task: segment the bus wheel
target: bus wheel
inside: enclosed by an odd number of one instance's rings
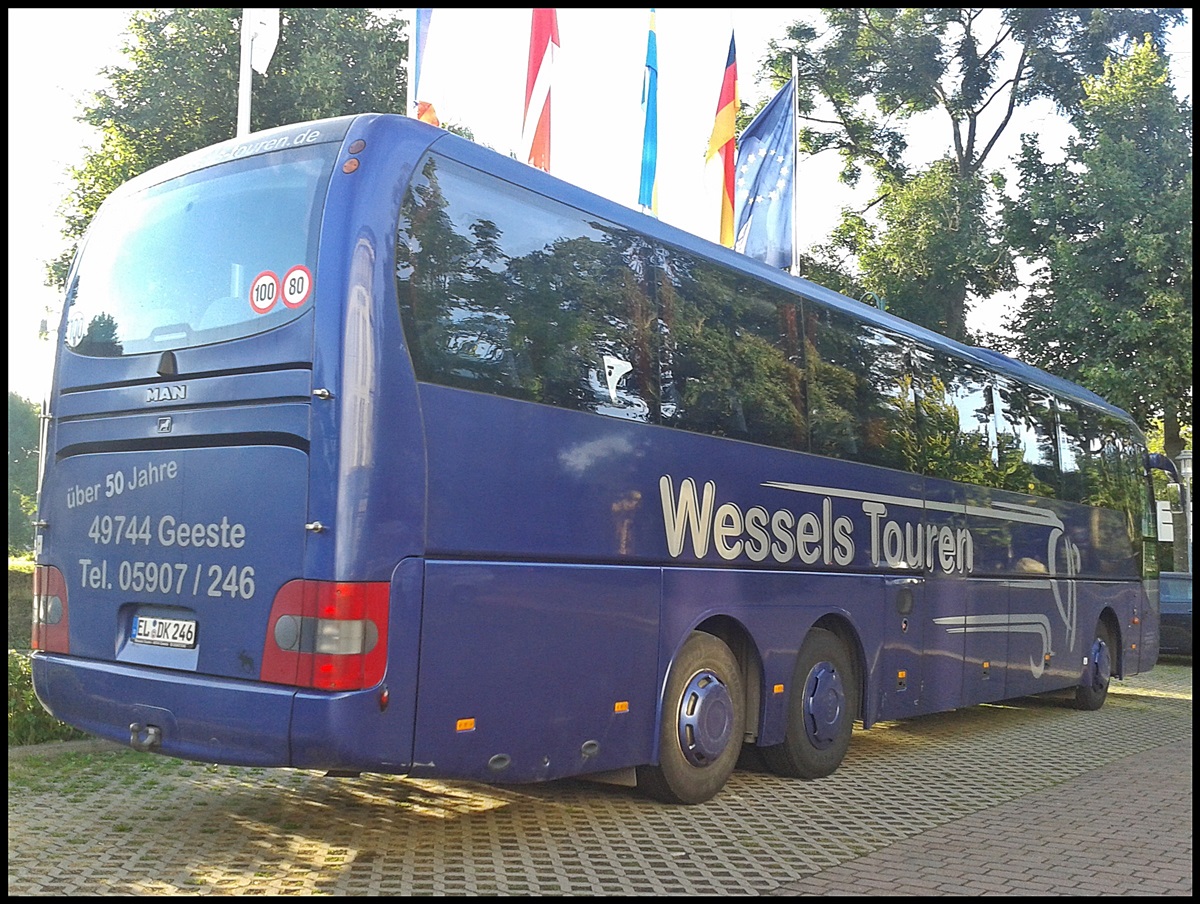
[[[856,714],[858,695],[857,679],[846,647],[833,633],[814,627],[805,639],[800,649],[794,673],[785,738],[781,744],[763,748],[763,759],[772,772],[782,776],[812,779],[829,775],[838,768],[848,748]]]
[[[1115,663],[1115,650],[1111,630],[1103,621],[1097,625],[1091,645],[1087,664],[1084,668],[1080,683],[1076,688],[1075,705],[1078,710],[1092,711],[1099,709],[1103,704],[1106,698]]]
[[[740,671],[736,659],[726,644],[712,635],[694,631],[685,643],[668,675],[662,709],[659,765],[638,767],[638,786],[652,797],[670,803],[696,804],[711,799],[725,784],[734,769],[742,747],[745,722],[744,696]]]

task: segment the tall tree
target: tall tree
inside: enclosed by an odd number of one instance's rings
[[[80,120],[100,130],[100,142],[71,173],[74,184],[63,204],[64,236],[72,245],[48,265],[48,282],[62,289],[76,245],[103,199],[120,184],[152,167],[199,148],[233,137],[236,132],[242,8],[180,8],[135,11],[128,27],[129,41],[122,49],[126,63],[101,70],[109,84],[85,103]],[[256,130],[308,120],[361,112],[402,112],[406,110],[407,22],[379,16],[378,11],[358,8],[283,8],[279,41],[266,75],[252,74],[251,130]]]
[[[38,456],[39,452],[39,410],[37,405],[10,391],[8,395],[8,477],[9,491],[8,522],[9,552],[26,552],[32,548],[33,538],[32,519],[35,513]]]
[[[1108,54],[1147,34],[1160,47],[1168,29],[1185,19],[1182,9],[1136,9],[822,8],[826,29],[800,21],[790,26],[784,40],[772,42],[761,73],[778,86],[790,77],[792,55],[797,58],[801,118],[800,149],[809,155],[835,149],[843,159],[842,181],[854,186],[868,170],[879,188],[869,207],[879,209],[879,225],[871,225],[861,211],[848,213],[838,237],[858,258],[864,284],[901,315],[960,339],[966,338],[966,314],[971,300],[1012,286],[1012,266],[999,223],[989,207],[999,199],[990,156],[1017,108],[1039,97],[1050,98],[1063,112],[1076,110],[1082,98],[1081,78],[1101,73]],[[910,140],[905,127],[915,115],[939,110],[947,127],[944,159],[914,169],[903,159]]]
[[[1013,346],[1024,359],[1086,385],[1128,410],[1145,427],[1162,418],[1164,451],[1173,459],[1183,448],[1181,428],[1192,416],[1192,108],[1175,97],[1165,60],[1148,39],[1123,59],[1107,64],[1103,76],[1083,80],[1085,95],[1074,122],[1080,136],[1069,143],[1063,162],[1048,164],[1035,137],[1026,136],[1019,166],[1022,202],[1006,205],[1012,244],[1038,265],[1034,285],[1018,311],[1023,327]]]
[[[834,245],[850,251],[857,260],[862,282],[892,312],[954,338],[967,341],[966,318],[968,297],[984,297],[1016,287],[1016,274],[1011,254],[1002,241],[998,208],[1002,180],[973,174],[960,175],[953,160],[945,157],[904,178],[890,178],[882,183],[885,190],[876,200],[876,223],[862,212],[846,211],[832,237]]]

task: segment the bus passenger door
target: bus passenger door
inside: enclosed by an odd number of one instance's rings
[[[966,613],[963,637],[963,682],[962,705],[966,706],[1003,699],[1009,695],[1007,687],[1009,656],[1009,589],[1003,582],[969,578],[956,582],[958,586],[956,595],[962,602]]]
[[[885,604],[883,609],[885,621],[882,667],[879,671],[882,688],[879,719],[907,718],[923,712],[922,672],[926,602],[925,579],[919,575],[885,578]]]
[[[952,710],[962,705],[964,668],[964,655],[966,639],[963,590],[965,582],[958,578],[934,574],[924,589],[925,604],[924,637],[921,672],[922,682],[922,714]]]
[[[961,492],[952,485],[939,481],[927,480],[925,486],[925,516],[922,550],[924,568],[928,578],[924,591],[924,612],[922,660],[922,697],[921,712],[928,713],[952,710],[962,705],[964,676],[964,657],[967,646],[969,625],[973,615],[967,590],[972,554],[969,535],[965,527]]]
[[[968,487],[963,490],[964,512],[961,518],[969,548],[969,556],[962,573],[956,574],[952,589],[959,602],[958,613],[961,617],[963,668],[962,705],[966,706],[1012,697],[1009,686],[1012,649],[1011,602],[1010,582],[1001,577],[1012,543],[1011,524],[993,515],[1005,509],[997,504],[996,491],[986,487]]]

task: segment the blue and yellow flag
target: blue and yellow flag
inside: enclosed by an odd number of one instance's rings
[[[645,116],[644,136],[639,197],[639,203],[657,215],[656,169],[657,157],[657,86],[658,74],[655,11],[652,7],[650,15],[650,23],[642,95],[642,104]]]

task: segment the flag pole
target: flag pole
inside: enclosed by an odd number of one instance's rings
[[[408,52],[405,60],[406,82],[406,87],[405,115],[411,118],[416,118],[415,84],[416,76],[415,56],[418,37],[417,16],[418,12],[417,8],[400,8],[400,14],[402,18],[405,13],[411,14],[408,20]]]
[[[249,134],[251,97],[251,62],[254,33],[247,14],[248,10],[243,9],[242,14],[240,41],[240,57],[238,102],[236,136],[240,137]]]
[[[800,221],[798,208],[799,202],[798,180],[796,171],[799,152],[798,134],[799,130],[799,96],[797,78],[798,69],[796,57],[792,54],[791,61],[791,73],[793,92],[792,102],[793,144],[792,177],[793,181],[792,200],[792,249],[790,273],[794,276],[799,276],[799,247],[798,226]]]

